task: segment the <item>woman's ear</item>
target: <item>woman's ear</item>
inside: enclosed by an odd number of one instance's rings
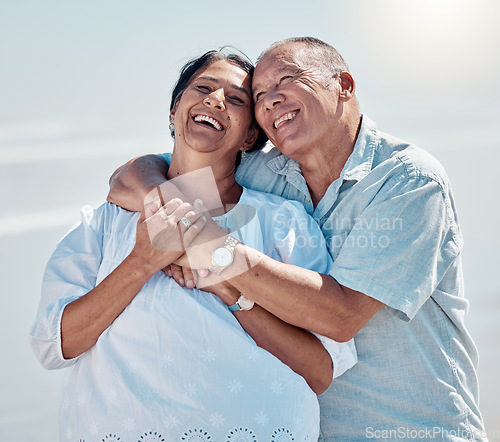
[[[259,131],[255,125],[252,125],[248,132],[247,138],[244,143],[244,146],[245,150],[251,148],[256,141],[258,137],[259,133]]]
[[[169,120],[171,123],[174,118],[176,113],[179,103],[179,99],[177,99],[174,104],[171,111],[170,112],[169,116]]]
[[[172,138],[175,140],[175,127],[174,122],[175,112],[175,108],[170,112],[169,117],[169,130]]]

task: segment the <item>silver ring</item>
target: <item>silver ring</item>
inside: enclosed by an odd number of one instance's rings
[[[192,222],[185,217],[183,217],[180,219],[180,223],[181,222],[188,228],[192,226]]]

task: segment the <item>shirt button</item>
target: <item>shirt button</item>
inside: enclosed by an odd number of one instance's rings
[[[310,202],[310,198],[308,197],[306,197],[306,202]]]

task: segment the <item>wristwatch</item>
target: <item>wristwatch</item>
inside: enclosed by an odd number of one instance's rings
[[[234,312],[237,311],[247,311],[253,308],[254,304],[254,301],[247,298],[243,295],[240,295],[240,296],[236,303],[228,307],[230,311]]]
[[[233,262],[234,258],[234,249],[239,242],[238,240],[231,236],[228,236],[222,245],[215,249],[212,253],[212,264],[209,269],[213,273],[220,275],[223,270],[229,266]]]

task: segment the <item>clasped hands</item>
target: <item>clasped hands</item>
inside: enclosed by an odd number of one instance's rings
[[[173,277],[179,285],[194,289],[195,285],[204,290],[216,293],[227,303],[233,303],[238,295],[224,279],[221,275],[217,275],[208,271],[212,263],[212,252],[224,242],[228,233],[221,229],[216,222],[212,220],[202,203],[198,200],[191,204],[179,198],[175,198],[162,205],[159,196],[150,202],[146,204],[137,225],[136,243],[132,253],[139,256],[152,275],[161,269],[168,275]]]

